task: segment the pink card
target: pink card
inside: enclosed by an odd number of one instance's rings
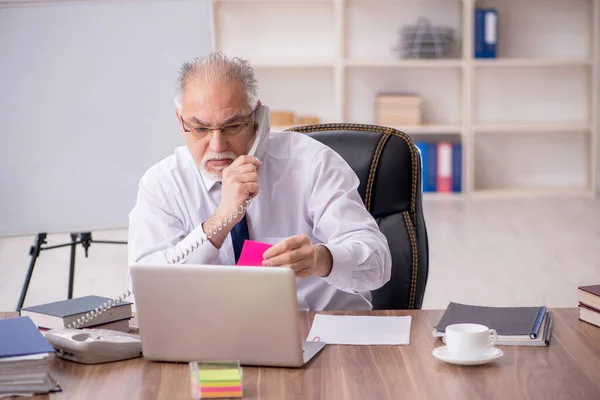
[[[263,253],[272,246],[271,244],[253,241],[251,240],[245,240],[239,259],[237,263],[238,266],[262,266],[263,258]]]

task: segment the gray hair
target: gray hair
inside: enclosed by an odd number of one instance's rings
[[[253,69],[248,61],[237,57],[229,58],[220,52],[212,52],[209,54],[198,57],[191,61],[183,63],[180,68],[176,82],[175,104],[178,111],[182,111],[183,95],[187,82],[192,78],[199,79],[206,83],[212,84],[219,83],[227,83],[239,79],[246,94],[248,104],[251,109],[255,108],[257,104],[259,95],[257,80],[255,77]]]

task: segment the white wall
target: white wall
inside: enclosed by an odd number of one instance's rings
[[[598,103],[597,109],[593,111],[597,116],[597,136],[599,139],[597,142],[597,160],[600,160],[600,100]],[[598,161],[596,166],[597,170],[596,179],[596,190],[600,195],[600,161]],[[597,84],[597,89],[600,94],[600,62],[597,68],[597,73],[599,78]],[[600,59],[600,38],[596,38],[596,50]],[[597,14],[597,18],[600,22],[600,7],[598,7]]]
[[[151,1],[115,2],[111,1],[75,2],[45,1],[14,7],[0,1],[0,171],[0,235],[29,234],[43,231],[62,232],[126,227],[128,214],[134,204],[139,178],[149,166],[172,153],[174,148],[183,143],[173,111],[173,86],[180,63],[212,49],[210,1]]]

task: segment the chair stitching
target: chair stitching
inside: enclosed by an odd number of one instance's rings
[[[369,172],[366,191],[366,207],[369,212],[371,211],[372,196],[376,172],[381,154],[386,142],[390,135],[384,134],[380,139],[377,146],[373,156]]]
[[[409,309],[415,309],[415,300],[417,288],[418,268],[418,254],[416,246],[416,240],[414,236],[414,227],[410,215],[406,210],[403,214],[405,221],[406,227],[410,237],[412,252],[412,266],[411,281],[409,297]]]

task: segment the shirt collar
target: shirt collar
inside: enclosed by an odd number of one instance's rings
[[[199,170],[207,190],[207,191],[211,191],[214,186],[218,183],[222,183],[219,181],[214,179],[214,177],[209,174],[205,171],[203,169],[199,168]]]

